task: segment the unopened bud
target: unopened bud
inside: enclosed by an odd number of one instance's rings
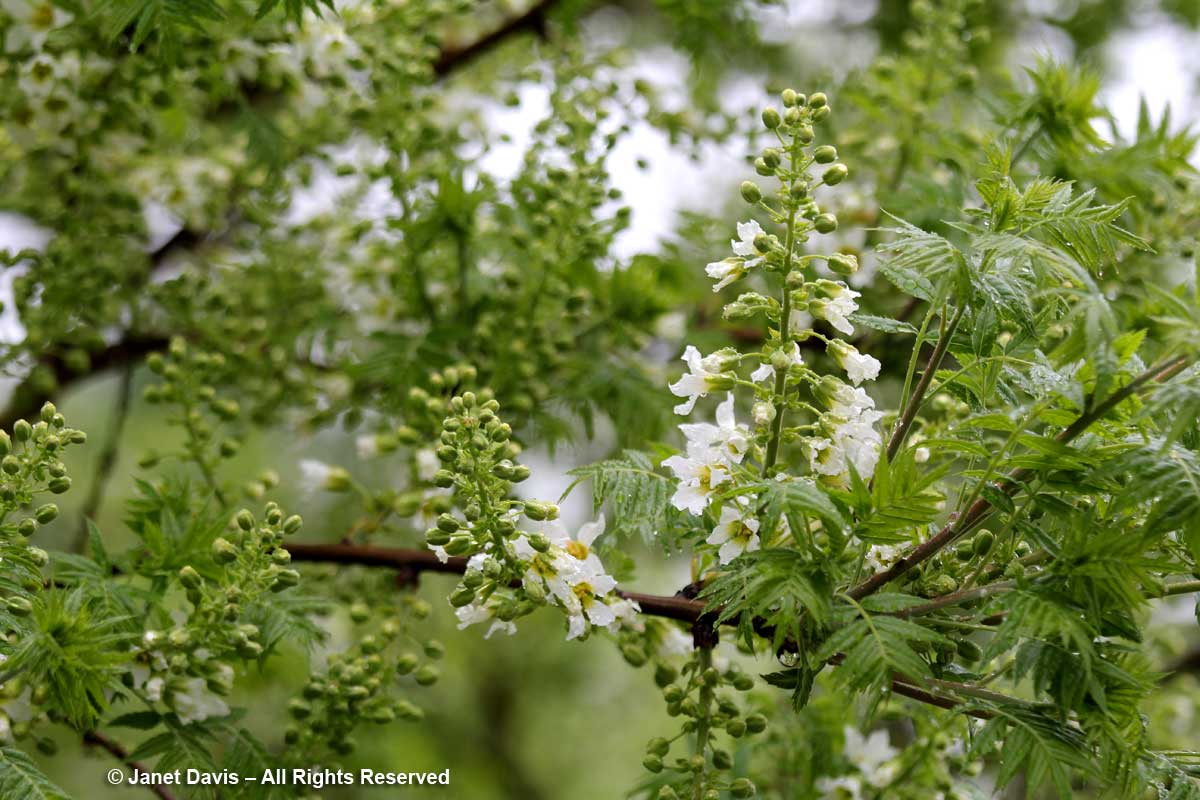
[[[741,196],[746,202],[753,205],[761,201],[762,197],[761,189],[752,181],[745,181],[740,185]]]

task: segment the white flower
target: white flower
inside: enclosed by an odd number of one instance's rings
[[[484,604],[475,601],[465,606],[456,609],[455,613],[459,621],[458,629],[462,630],[474,624],[493,621],[484,638],[489,638],[498,631],[511,635],[515,634],[517,630],[516,626],[512,621],[506,622],[495,618],[492,611]]]
[[[774,419],[776,415],[776,411],[773,404],[765,401],[756,401],[752,408],[752,417],[756,425],[761,427],[770,424]]]
[[[716,292],[739,279],[746,273],[746,263],[742,258],[732,257],[708,263],[705,268],[706,274],[717,282],[713,287],[713,291]]]
[[[34,1],[30,0],[1,0],[0,7],[13,19],[13,25],[9,28],[5,41],[5,51],[10,53],[22,50],[27,46],[35,50],[41,50],[50,32],[69,23],[74,17],[47,0]]]
[[[760,549],[760,541],[758,535],[759,523],[757,519],[744,517],[745,511],[732,506],[727,506],[722,509],[721,517],[713,532],[706,540],[709,544],[720,545],[719,554],[720,564],[727,564],[745,552],[751,552]]]
[[[433,448],[420,448],[414,454],[414,458],[416,469],[418,479],[422,481],[431,481],[436,473],[441,468],[441,464]]]
[[[896,562],[904,554],[904,548],[896,545],[873,545],[868,548],[864,557],[864,567],[873,573],[882,572]]]
[[[766,233],[757,221],[737,222],[737,232],[740,240],[731,240],[731,248],[735,254],[744,257],[754,257],[745,263],[747,267],[753,266],[762,261],[754,244],[755,238]]]
[[[789,315],[788,322],[788,330],[790,334],[794,336],[806,332],[812,328],[813,316],[806,311],[796,309],[792,309]]]
[[[768,361],[764,361],[760,366],[751,373],[750,378],[752,382],[763,382],[773,379],[776,371],[774,365]],[[804,363],[797,343],[792,341],[790,352],[783,351],[787,366],[789,369],[793,366],[799,366]]]
[[[749,429],[736,421],[734,409],[734,395],[729,393],[726,400],[719,405],[716,411],[716,425],[708,423],[683,424],[679,426],[687,440],[687,452],[698,453],[715,448],[730,463],[740,463],[749,447]]]
[[[884,414],[875,410],[874,401],[862,389],[849,387],[842,384],[837,387],[830,412],[823,416],[821,424],[827,435],[808,440],[810,465],[814,472],[824,475],[845,477],[851,463],[860,477],[867,481],[873,473],[882,447],[882,437],[874,425]]]
[[[890,745],[887,730],[877,730],[864,738],[857,730],[850,726],[846,726],[844,732],[846,741],[844,751],[845,757],[862,772],[868,783],[877,788],[883,788],[893,780],[896,774],[896,764],[891,763],[900,752]]]
[[[163,692],[166,683],[162,677],[154,677],[147,680],[144,685],[143,690],[148,700],[152,702],[158,702],[162,700]]]
[[[207,689],[205,679],[196,677],[184,680],[172,688],[169,703],[183,724],[201,721],[211,717],[222,717],[230,714],[230,709],[222,699]]]
[[[702,357],[699,351],[693,345],[688,345],[682,357],[690,369],[675,383],[670,385],[671,392],[678,397],[687,397],[687,401],[674,407],[675,414],[685,415],[691,412],[698,398],[706,396],[708,392],[728,384],[722,375],[726,355],[715,353],[707,357]]]
[[[862,781],[856,777],[850,776],[844,776],[836,778],[824,777],[816,781],[816,788],[821,794],[822,800],[862,800]]]
[[[874,380],[878,376],[881,365],[879,361],[872,356],[863,354],[850,344],[837,340],[831,340],[827,346],[827,351],[838,363],[846,373],[851,382],[857,386],[864,380]]]
[[[862,295],[858,292],[850,289],[844,283],[822,280],[817,282],[826,299],[817,298],[809,301],[809,310],[816,318],[823,319],[843,334],[850,335],[854,334],[854,328],[847,318],[856,311],[858,307],[854,299]]]
[[[662,464],[672,470],[680,483],[671,501],[674,507],[697,515],[701,514],[710,501],[710,496],[718,486],[730,479],[728,464],[720,453],[715,449],[711,448],[704,452],[685,456],[676,455],[664,460]]]

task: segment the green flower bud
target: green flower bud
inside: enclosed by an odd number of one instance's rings
[[[745,721],[740,719],[732,719],[727,722],[725,728],[727,733],[734,738],[741,738],[746,732],[747,727]]]
[[[415,670],[419,662],[418,658],[415,654],[409,653],[405,653],[398,658],[396,664],[396,672],[400,675],[407,675]]]
[[[531,601],[535,603],[541,603],[545,600],[546,594],[545,588],[540,582],[534,581],[526,581],[523,586],[526,597]]]
[[[823,145],[814,149],[813,156],[816,163],[823,164],[828,164],[834,162],[837,158],[837,151],[835,147],[831,145]]]
[[[827,265],[833,273],[843,276],[847,276],[855,274],[859,268],[859,263],[857,257],[852,254],[835,253],[829,256],[826,260]]]
[[[449,600],[451,605],[456,608],[460,608],[469,605],[474,601],[476,594],[474,590],[468,587],[460,585],[450,596]]]
[[[745,718],[746,729],[749,733],[754,734],[763,732],[767,726],[767,721],[766,717],[760,714],[753,714]]]
[[[827,97],[824,93],[818,92],[808,97],[808,106],[814,109],[826,106],[827,104]]]
[[[70,477],[58,477],[52,479],[47,483],[47,487],[50,492],[56,494],[63,494],[71,488],[72,483]]]
[[[26,442],[32,437],[33,431],[32,427],[29,422],[23,419],[19,419],[14,423],[13,430],[13,438],[18,442]]]
[[[981,557],[987,555],[991,550],[995,540],[995,536],[989,530],[983,529],[977,533],[974,539],[974,553]]]
[[[434,546],[446,546],[452,535],[438,528],[432,528],[426,532],[426,540],[429,545]]]
[[[349,609],[349,613],[351,620],[355,623],[360,624],[368,620],[371,614],[369,606],[364,603],[353,603]]]
[[[779,112],[772,107],[767,107],[762,111],[761,116],[762,121],[765,127],[772,130],[778,128],[781,123],[781,118]]]
[[[663,693],[663,698],[669,703],[680,702],[684,696],[684,692],[682,688],[675,683],[664,688]]]
[[[678,671],[669,665],[661,663],[656,666],[654,678],[656,685],[662,688],[672,683],[678,675]]]
[[[714,767],[719,770],[729,770],[733,765],[733,761],[728,751],[718,748],[714,748],[712,755],[712,759]]]
[[[295,698],[288,702],[288,711],[289,715],[296,719],[304,719],[312,715],[312,708],[310,704],[299,698]]]
[[[300,574],[296,570],[288,569],[284,569],[278,571],[274,580],[270,587],[273,592],[280,592],[296,585],[300,582]]]
[[[703,772],[706,766],[706,758],[702,755],[699,754],[692,756],[688,763],[689,769],[693,772],[698,774]]]
[[[518,465],[513,468],[513,472],[511,480],[515,483],[519,483],[529,478],[531,473],[529,468],[524,465]]]
[[[20,521],[17,526],[17,530],[20,535],[26,538],[30,537],[37,531],[37,523],[35,519],[31,518],[25,518]]]
[[[746,778],[739,778],[730,785],[730,792],[734,798],[749,798],[754,796],[756,792],[756,788],[753,782]]]
[[[752,689],[755,684],[754,680],[750,675],[740,674],[733,679],[733,685],[736,690],[741,691],[748,691]]]
[[[429,640],[424,646],[425,655],[430,658],[436,660],[440,660],[445,654],[445,646],[438,640]]]
[[[464,534],[462,535],[455,535],[443,546],[446,553],[452,556],[456,556],[465,555],[473,551],[475,547],[475,541],[473,537],[469,535]]]
[[[437,528],[448,533],[455,533],[462,527],[459,521],[450,514],[441,514],[437,519]]]
[[[181,584],[188,589],[199,589],[203,583],[203,579],[195,569],[191,565],[187,565],[180,569],[178,576]]]
[[[6,456],[12,451],[12,442],[11,438],[7,432],[0,430],[0,456]]]
[[[530,519],[537,521],[553,520],[558,517],[559,510],[556,504],[537,501],[526,501],[524,505],[524,515]]]
[[[652,739],[647,743],[646,750],[647,754],[662,757],[668,753],[670,748],[670,744],[665,738],[657,737]]]
[[[19,459],[12,455],[7,455],[0,462],[0,467],[6,474],[13,475],[17,474],[20,470],[21,466]]]
[[[420,721],[424,718],[424,714],[423,710],[414,704],[406,700],[399,700],[395,706],[395,712],[400,719],[407,721]]]
[[[213,541],[211,548],[213,557],[216,562],[220,564],[228,564],[236,560],[239,554],[238,547],[222,537],[219,537]]]
[[[637,645],[633,644],[627,644],[621,647],[621,653],[625,660],[633,667],[640,667],[644,665],[648,659],[644,649]]]
[[[35,512],[35,517],[38,523],[43,524],[48,524],[58,517],[59,511],[57,505],[51,503],[40,506]]]
[[[658,773],[662,771],[663,765],[661,758],[652,754],[648,754],[643,759],[642,764],[645,769],[653,773]]]
[[[848,176],[848,169],[845,164],[837,163],[829,167],[823,174],[823,182],[829,186],[834,186],[842,182]]]
[[[805,124],[798,127],[796,134],[797,139],[803,144],[808,144],[812,142],[815,135],[813,130],[810,125]]]
[[[540,553],[544,553],[548,551],[551,544],[548,538],[544,535],[540,533],[533,533],[527,537],[530,546],[536,551]]]
[[[252,513],[248,510],[242,508],[235,517],[236,524],[242,531],[249,531],[255,526],[255,519]]]
[[[838,226],[838,222],[835,215],[828,213],[824,213],[817,216],[814,221],[814,227],[819,233],[826,234],[830,233],[836,230]]]
[[[761,201],[762,197],[761,191],[755,183],[749,180],[742,182],[740,187],[741,197],[748,203],[752,205]]]
[[[797,93],[793,89],[787,88],[781,94],[781,99],[784,106],[789,108],[797,105],[798,97]]]
[[[440,676],[438,669],[431,665],[424,665],[414,675],[415,681],[422,686],[428,686],[434,684]]]
[[[657,800],[679,800],[679,797],[676,791],[669,785],[658,788]]]

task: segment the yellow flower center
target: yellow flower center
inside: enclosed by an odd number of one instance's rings
[[[593,602],[594,592],[593,588],[586,582],[580,582],[574,586],[572,591],[581,602],[584,607],[590,606]]]
[[[584,543],[573,540],[566,545],[567,552],[578,560],[585,560],[589,553],[589,548]]]
[[[556,576],[556,572],[548,559],[539,554],[533,557],[530,563],[530,568],[539,575],[546,578]]]

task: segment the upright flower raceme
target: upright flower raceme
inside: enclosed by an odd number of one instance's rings
[[[717,410],[716,425],[705,422],[679,425],[687,443],[683,453],[663,460],[678,482],[672,500],[675,508],[706,517],[710,531],[705,540],[720,565],[791,536],[780,521],[774,530],[764,530],[754,498],[763,479],[807,471],[823,483],[846,485],[852,472],[869,481],[877,463],[883,440],[877,426],[882,414],[860,385],[879,376],[880,362],[840,337],[853,335],[858,293],[841,280],[858,270],[858,258],[846,253],[821,254],[808,251],[810,238],[837,230],[837,217],[817,204],[816,191],[841,183],[849,173],[832,145],[815,145],[816,127],[831,113],[827,98],[819,93],[807,98],[790,91],[783,93],[784,111],[764,110],[762,123],[778,141],[754,161],[757,174],[777,178],[779,190],[770,198],[753,182],[742,183],[741,194],[762,219],[738,223],[732,256],[707,264],[706,271],[718,291],[753,277],[778,287],[776,298],[753,290],[745,292],[725,307],[726,318],[752,321],[764,317],[768,334],[759,352],[741,353],[728,349],[705,356],[690,344],[683,354],[689,370],[669,387],[673,394],[686,400],[675,408],[676,414],[691,415],[697,402],[713,391],[730,390]],[[800,350],[803,342],[823,342],[829,363],[846,377],[819,373]],[[753,393],[746,405],[750,426],[737,423],[735,393]],[[801,456],[798,470],[784,470],[792,455]]]

